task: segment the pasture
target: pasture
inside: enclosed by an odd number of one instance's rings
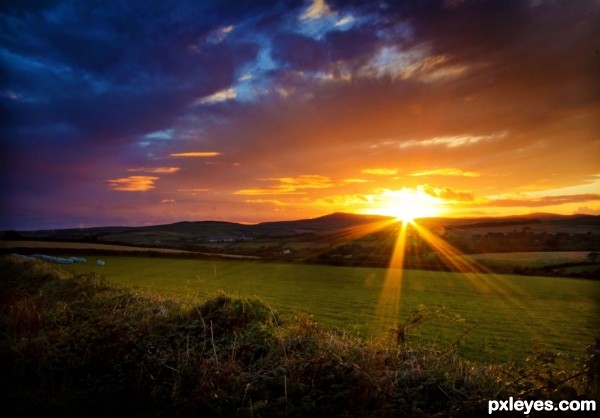
[[[536,268],[552,266],[571,263],[585,263],[588,259],[589,252],[585,251],[562,251],[560,252],[521,252],[499,253],[487,253],[463,255],[459,256],[475,262],[482,263],[493,269],[499,269],[517,267],[529,267]]]
[[[282,264],[227,260],[212,261],[113,256],[101,258],[107,262],[102,268],[93,264],[93,256],[88,256],[88,263],[66,267],[76,273],[96,272],[106,276],[110,281],[177,298],[185,302],[202,301],[220,291],[236,296],[259,296],[275,310],[285,315],[307,312],[313,314],[316,321],[326,327],[342,328],[364,336],[384,335],[395,323],[401,323],[413,312],[423,306],[430,308],[444,306],[444,311],[461,316],[461,321],[445,317],[433,318],[408,333],[408,338],[417,338],[449,345],[466,333],[458,350],[467,358],[492,362],[523,361],[536,350],[559,352],[580,357],[599,332],[597,317],[600,304],[600,282],[587,280],[522,276],[470,274],[406,270],[396,290],[391,290],[386,279],[386,269]],[[399,309],[396,313],[389,307],[397,303]]]

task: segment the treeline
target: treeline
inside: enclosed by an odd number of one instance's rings
[[[282,319],[260,300],[232,298],[223,294],[195,306],[184,306],[175,301],[108,285],[106,281],[95,275],[74,276],[57,267],[39,261],[27,262],[2,259],[0,283],[0,356],[2,399],[0,417],[61,417],[212,417],[401,416],[474,417],[485,415],[489,399],[599,399],[600,369],[600,343],[590,346],[589,356],[572,368],[558,355],[539,353],[538,361],[523,366],[478,364],[461,359],[454,350],[460,339],[448,346],[419,345],[413,341],[411,331],[427,312],[421,310],[393,329],[388,338],[364,340],[345,333],[324,330],[308,315]],[[572,416],[581,417],[587,414],[578,412]]]
[[[483,235],[471,235],[444,230],[440,235],[442,239],[456,249],[457,253],[472,254],[522,252],[587,251],[596,255],[600,249],[600,235],[591,232],[581,233],[534,233],[528,227],[522,230],[505,233],[489,232]],[[308,255],[304,261],[321,264],[344,266],[388,267],[395,249],[398,231],[393,229],[380,231],[348,243],[337,245],[324,251]],[[409,228],[405,241],[403,267],[411,269],[420,269],[438,271],[456,271],[456,266],[435,248],[422,239],[417,232]],[[594,278],[600,278],[599,256],[580,263],[568,263],[557,265],[537,267],[521,267],[510,266],[506,269],[496,272],[530,275]],[[586,267],[579,270],[572,268],[577,266]]]
[[[600,235],[591,231],[583,233],[564,233],[534,232],[527,227],[520,231],[504,232],[489,232],[485,234],[476,234],[472,235],[447,233],[443,236],[445,240],[465,253],[517,252],[552,251],[600,251]]]

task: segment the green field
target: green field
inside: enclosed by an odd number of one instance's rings
[[[210,261],[131,257],[101,257],[107,264],[102,267],[93,265],[93,255],[86,264],[73,265],[66,267],[78,273],[93,271],[105,275],[110,281],[188,300],[195,299],[203,300],[221,290],[229,294],[243,296],[258,296],[279,312],[285,314],[309,312],[324,326],[342,328],[366,335],[382,334],[394,324],[400,322],[420,306],[432,307],[440,305],[463,318],[463,322],[442,318],[436,318],[423,324],[413,338],[433,339],[449,345],[465,330],[473,328],[466,336],[460,350],[466,357],[489,361],[522,361],[536,349],[546,350],[579,356],[599,332],[597,319],[600,302],[600,282],[587,280],[499,275],[467,275],[456,273],[409,270],[404,272],[399,298],[399,313],[394,316],[381,307],[382,301],[390,303],[396,293],[384,289],[386,269],[339,267],[235,261]]]
[[[569,263],[583,263],[587,261],[589,252],[585,251],[564,251],[562,252],[522,252],[500,253],[490,253],[461,255],[460,257],[466,258],[473,261],[482,263],[492,268],[513,267],[530,267],[537,268],[564,264]]]

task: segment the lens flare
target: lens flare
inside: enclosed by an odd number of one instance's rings
[[[403,188],[399,190],[386,190],[377,196],[377,201],[374,203],[375,207],[366,211],[365,213],[389,216],[393,217],[404,222],[410,222],[417,218],[438,216],[443,212],[442,207],[443,203],[441,199],[432,196],[419,189]]]
[[[400,228],[395,244],[389,267],[387,270],[381,294],[376,312],[376,316],[380,325],[392,319],[393,322],[398,321],[400,310],[400,301],[402,286],[404,258],[405,254],[406,240],[408,222],[403,221]]]
[[[528,310],[526,301],[530,299],[530,295],[522,288],[501,275],[495,274],[486,267],[468,258],[460,251],[447,242],[441,237],[414,221],[403,221],[396,239],[392,257],[388,267],[376,310],[377,322],[380,330],[400,322],[400,316],[402,304],[401,298],[404,274],[404,265],[407,243],[407,227],[411,228],[452,271],[459,273],[473,288],[478,294],[498,300],[507,307],[506,312],[513,312],[511,319],[529,333],[537,341],[543,341],[545,332],[552,332],[548,326],[540,323]]]

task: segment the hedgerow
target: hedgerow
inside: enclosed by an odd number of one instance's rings
[[[204,302],[191,306],[160,296],[112,285],[99,275],[74,275],[39,261],[1,260],[0,301],[0,360],[3,401],[0,405],[0,416],[173,417],[216,417],[395,416],[478,416],[486,413],[488,399],[599,399],[599,342],[590,347],[590,355],[572,369],[557,355],[542,353],[526,367],[508,364],[497,365],[469,362],[456,354],[455,345],[439,346],[415,342],[406,331],[436,309],[414,313],[384,338],[363,339],[343,331],[325,330],[308,314],[283,319],[261,300],[219,294]]]

